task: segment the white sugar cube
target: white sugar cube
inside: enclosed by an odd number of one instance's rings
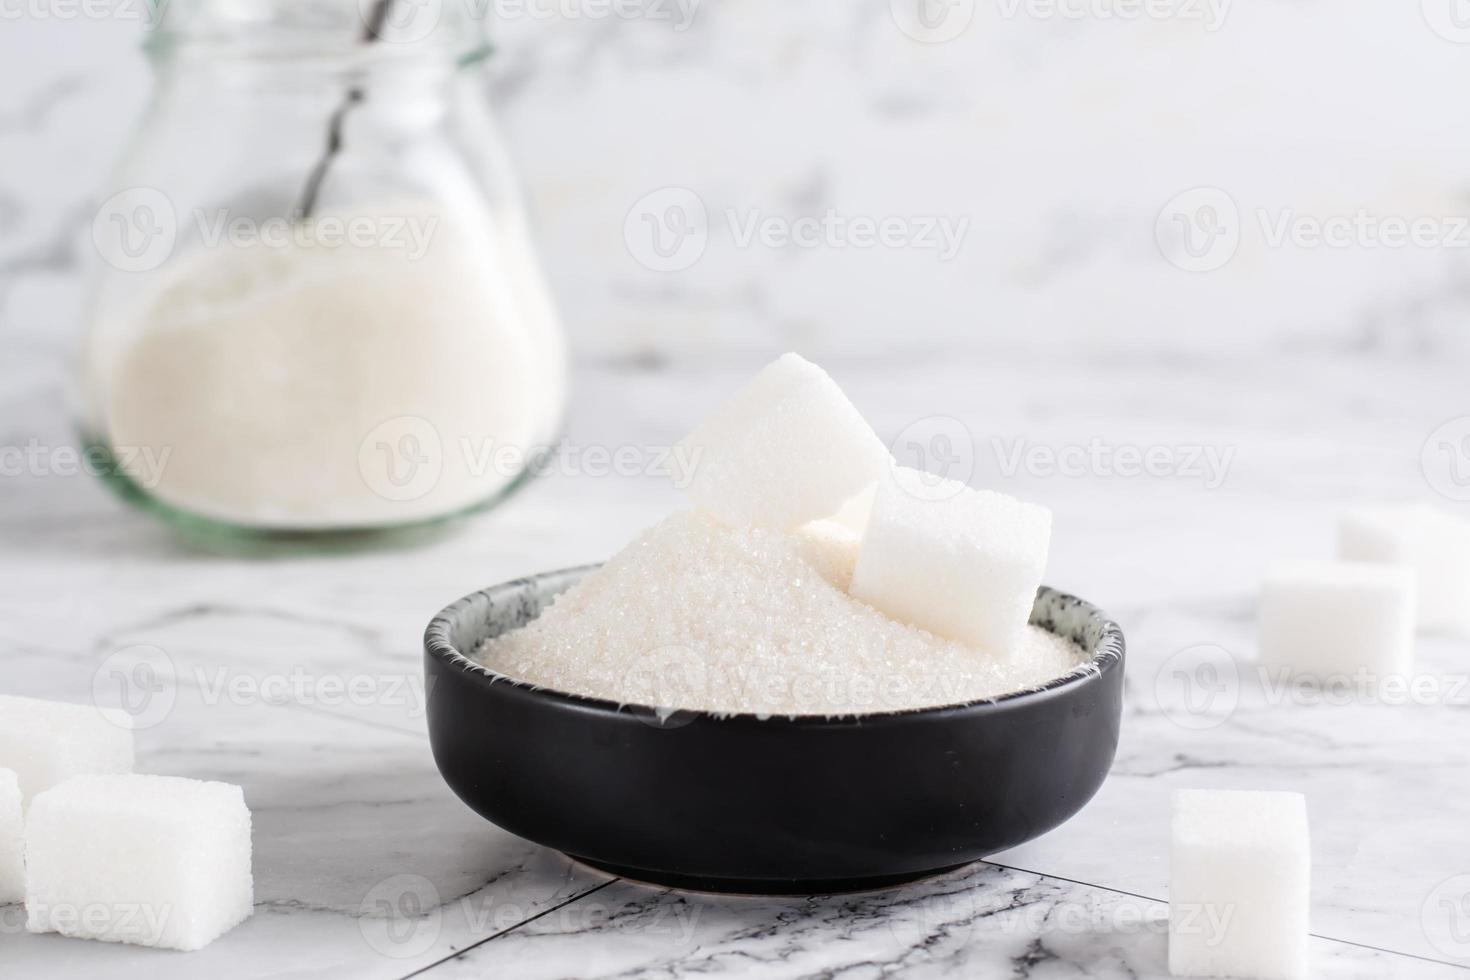
[[[251,818],[238,785],[150,775],[77,776],[36,796],[30,805],[26,825],[26,902],[29,931],[190,951],[201,948],[248,917],[252,912]]]
[[[786,529],[829,515],[881,476],[891,460],[886,448],[836,384],[822,369],[791,352],[771,363],[699,425],[679,446],[694,468],[687,490],[697,507],[733,526],[757,525]]]
[[[1046,564],[1051,528],[1051,511],[995,492],[972,490],[962,484],[898,466],[877,487],[852,580],[851,594],[895,618],[1000,657],[1011,653],[1028,622]]]
[[[1262,590],[1260,610],[1260,660],[1263,665],[1288,674],[1324,681],[1349,678],[1364,672],[1369,676],[1406,675],[1412,669],[1414,633],[1414,573],[1398,566],[1356,562],[1301,561],[1279,564],[1269,571]]]
[[[75,775],[87,773],[126,773],[132,771],[134,755],[131,719],[124,713],[112,711],[105,712],[93,706],[0,695],[0,766],[17,772],[23,799],[29,800],[38,793]]]
[[[23,833],[22,804],[18,778],[12,770],[0,768],[0,905],[22,901],[24,897]]]
[[[1292,980],[1307,977],[1309,930],[1310,850],[1305,797],[1290,792],[1186,790],[1174,793],[1172,808],[1169,898],[1169,970],[1174,976],[1258,978],[1265,980]]]
[[[1463,633],[1470,630],[1470,522],[1422,505],[1382,505],[1355,509],[1343,515],[1338,527],[1338,555],[1344,559],[1395,564],[1412,568],[1417,576],[1417,620],[1419,628]]]

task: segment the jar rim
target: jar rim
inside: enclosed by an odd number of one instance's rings
[[[282,62],[308,62],[346,68],[381,62],[430,57],[451,59],[461,66],[480,61],[490,52],[483,21],[490,4],[468,0],[260,0],[171,0],[161,17],[153,19],[143,47],[157,61],[178,56]]]

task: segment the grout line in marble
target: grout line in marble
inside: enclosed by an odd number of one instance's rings
[[[981,863],[1018,873],[1035,875],[1042,878],[1047,878],[1160,904],[1167,905],[1167,900],[1137,893],[1118,888],[1047,873],[986,860]],[[1399,956],[1464,970],[1470,970],[1470,966],[1453,962],[1351,940],[1315,933],[1308,933],[1313,938],[1379,952],[1389,955]]]
[[[448,962],[458,958],[489,942],[536,920],[568,906],[590,895],[622,880],[621,878],[612,878],[591,888],[576,894],[504,929],[484,937],[465,947],[404,975],[398,980],[407,980],[427,973]]]

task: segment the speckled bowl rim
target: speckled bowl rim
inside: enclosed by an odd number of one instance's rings
[[[872,712],[829,714],[762,714],[747,712],[719,712],[700,709],[673,709],[677,717],[767,723],[817,724],[901,718],[940,718],[952,713],[1043,697],[1093,681],[1125,665],[1125,640],[1121,627],[1095,605],[1042,584],[1029,622],[1092,649],[1092,658],[1071,671],[1040,685],[1000,695],[958,703]],[[493,684],[502,683],[539,698],[580,709],[626,715],[669,710],[629,702],[625,703],[543,687],[496,671],[464,655],[450,638],[469,612],[495,610],[509,598],[520,596],[549,579],[566,578],[568,583],[551,596],[559,595],[583,576],[600,567],[600,562],[545,572],[500,583],[469,594],[442,609],[430,622],[424,636],[425,651],[432,657]],[[495,632],[484,630],[475,647],[506,630]],[[1069,633],[1058,628],[1058,619],[1071,620]],[[1090,643],[1082,638],[1087,632],[1096,637]],[[523,627],[533,616],[510,628]]]

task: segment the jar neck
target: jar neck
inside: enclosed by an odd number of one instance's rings
[[[419,72],[437,66],[450,70],[479,62],[489,53],[482,16],[489,4],[478,0],[447,0],[443,3],[422,3],[417,0],[171,0],[165,15],[150,33],[146,47],[158,68],[219,64],[235,71],[247,66],[263,71],[363,74],[409,67]]]

